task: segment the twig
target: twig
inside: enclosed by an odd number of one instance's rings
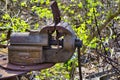
[[[103,47],[105,54],[105,55],[104,54],[99,54],[103,56],[108,64],[109,63],[116,71],[118,74],[120,74],[120,70],[117,67],[114,66],[112,62],[116,63],[117,65],[120,65],[118,63],[112,60],[112,59],[107,56],[107,52],[103,43],[102,43],[102,39],[100,34],[100,30],[98,26],[98,23],[97,23],[97,18],[96,19],[95,10],[93,9],[94,17],[95,17],[95,23],[97,28],[97,33],[98,33],[99,39],[100,39],[102,46]],[[96,49],[97,53],[100,53]],[[110,60],[108,61],[108,60]],[[106,24],[107,25],[107,24]],[[102,30],[102,29],[101,29]],[[112,61],[112,62],[111,62]]]
[[[120,71],[119,68],[116,67],[111,63],[111,61],[109,60],[109,58],[102,54],[101,54],[97,51],[97,48],[96,48],[96,51],[100,56],[103,56],[105,58],[105,61],[109,64],[115,69],[116,73],[120,74]],[[107,61],[106,59],[108,59]],[[109,61],[108,61],[109,60]]]
[[[118,39],[119,35],[118,35],[116,30],[115,32],[115,26],[114,25],[115,21],[113,19],[113,25],[112,23],[113,28],[112,29],[115,36],[116,34],[115,41],[116,41],[118,46],[120,47],[120,45],[118,41],[120,41]]]
[[[103,24],[99,26],[99,30],[101,33],[102,29],[103,29],[116,17],[120,14],[120,9],[119,7],[118,11],[113,14],[109,17],[107,19]],[[98,31],[95,31],[92,37],[90,36],[88,36],[88,40],[90,42],[88,43],[89,45],[92,40],[93,38],[94,40],[94,36],[95,38],[98,34],[97,35]],[[87,48],[83,46],[82,50],[83,54],[84,52],[86,49]]]
[[[8,0],[6,0],[5,9],[7,14],[7,10]]]
[[[78,62],[79,70],[79,74],[80,80],[82,80],[82,76],[81,63],[81,56],[80,51],[80,47],[77,48],[78,52],[77,51],[78,55]]]

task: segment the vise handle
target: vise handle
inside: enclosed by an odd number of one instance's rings
[[[51,7],[52,11],[55,24],[55,26],[61,21],[60,12],[60,10],[59,9],[56,1],[52,1],[54,2],[51,2]]]

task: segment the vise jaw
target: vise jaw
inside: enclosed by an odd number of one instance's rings
[[[40,31],[32,31],[23,33],[17,32],[19,33],[12,33],[11,37],[10,38],[10,46],[8,47],[8,51],[9,63],[20,65],[32,65],[36,64],[49,62],[52,63],[65,62],[69,59],[70,59],[73,54],[75,50],[75,43],[76,37],[74,32],[68,24],[66,23],[60,22],[56,27],[56,31],[60,34],[56,36],[55,36],[53,32],[54,32],[54,26],[52,25],[43,27]],[[56,37],[58,38],[55,38]]]

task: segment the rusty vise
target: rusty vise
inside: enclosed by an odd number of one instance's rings
[[[8,57],[5,59],[1,59],[0,66],[1,67],[8,70],[19,71],[26,71],[39,70],[53,66],[56,63],[65,62],[69,60],[72,56],[75,51],[76,46],[77,47],[81,47],[82,45],[82,41],[76,38],[76,36],[74,32],[69,24],[64,22],[60,22],[60,14],[58,9],[57,8],[56,10],[57,6],[55,8],[56,3],[54,2],[51,7],[52,7],[53,11],[54,20],[55,24],[45,26],[40,29],[42,30],[31,30],[27,32],[22,33],[20,32],[15,32],[11,34],[10,39],[10,44],[8,47]]]

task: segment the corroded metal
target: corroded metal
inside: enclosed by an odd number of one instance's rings
[[[0,67],[0,71],[1,77],[0,75],[0,80],[4,80],[5,79],[6,80],[11,77],[13,77],[18,75],[22,75],[28,72],[26,71],[13,71],[5,69],[4,69]]]
[[[31,32],[19,33],[21,32],[12,33],[10,39],[10,44],[12,45],[16,45],[29,46],[47,46],[48,44],[48,35],[46,34],[40,34],[40,33],[36,31],[37,32]]]
[[[43,69],[48,68],[54,65],[54,63],[45,63],[33,65],[25,65],[27,66],[21,65],[17,65],[9,63],[8,64],[8,59],[6,60],[0,60],[1,62],[0,63],[0,67],[2,67],[2,68],[7,70],[8,68],[8,70],[17,71],[32,71],[39,70]]]
[[[41,31],[34,32],[20,33],[14,33],[11,35],[10,42],[10,46],[8,47],[9,59],[9,63],[20,65],[32,65],[42,63],[48,62],[53,63],[61,62],[65,62],[70,59],[73,54],[75,50],[75,41],[76,37],[70,26],[66,23],[62,22],[61,23],[60,22],[56,28],[56,29],[59,33],[59,37],[58,40],[56,40],[53,38],[49,39],[49,34],[51,34],[52,31],[54,31],[54,26],[47,26],[42,28]],[[54,37],[54,35],[50,36],[53,37]],[[60,42],[61,44],[58,43]],[[50,33],[48,33],[49,31]],[[56,45],[55,43],[56,41]]]
[[[10,78],[18,75],[22,75],[30,71],[35,70],[41,70],[47,68],[48,68],[54,65],[54,63],[50,63],[38,64],[29,66],[25,66],[21,65],[22,66],[18,65],[13,65],[15,64],[8,63],[8,56],[3,54],[0,54],[0,80],[2,80]]]
[[[42,55],[43,51],[41,46],[10,46],[8,52],[9,52],[8,56],[9,54],[9,62],[13,64],[22,65],[32,65],[37,64],[43,62],[44,58],[43,53]]]
[[[10,46],[8,47],[8,51],[9,55],[8,53],[9,58],[9,62],[14,64],[23,65],[32,65],[36,64],[41,63],[44,61],[43,50],[42,51],[43,47],[43,46],[47,46],[48,44],[48,35],[46,34],[41,34],[38,32],[27,32],[25,33],[14,33],[11,35],[10,42]]]
[[[8,48],[8,57],[6,57],[0,61],[0,67],[4,68],[5,70],[18,71],[26,71],[39,70],[43,69],[48,68],[54,65],[54,63],[63,62],[65,62],[71,58],[75,50],[76,44],[76,37],[74,33],[68,24],[61,22],[61,24],[60,22],[56,28],[56,31],[57,29],[59,33],[59,37],[58,40],[54,39],[54,34],[50,36],[53,37],[53,38],[49,38],[50,35],[48,35],[53,33],[51,33],[54,29],[52,25],[51,26],[47,26],[42,28],[41,31],[35,31],[24,33],[13,33],[10,38],[10,46]],[[78,40],[77,43],[79,42]],[[27,41],[28,39],[28,43]],[[81,45],[80,43],[79,45]],[[8,58],[9,56],[9,60]]]
[[[3,62],[7,61],[7,55],[4,54],[0,54],[0,80],[4,80],[5,79],[6,80],[11,77],[24,74],[28,72],[26,71],[10,71],[12,70],[4,69],[2,66],[1,68],[1,64],[6,64]]]
[[[8,47],[8,56],[0,58],[0,70],[6,71],[11,71],[9,75],[9,73],[7,73],[9,77],[10,76],[12,72],[16,74],[14,75],[18,75],[29,71],[45,69],[46,68],[48,68],[54,65],[55,63],[64,62],[68,61],[72,56],[75,51],[75,48],[82,45],[82,43],[80,40],[76,39],[75,33],[74,32],[69,24],[64,22],[60,22],[61,20],[60,16],[60,12],[58,9],[57,3],[55,2],[54,1],[51,7],[52,7],[55,24],[45,26],[39,31],[40,30],[35,31],[33,30],[29,30],[29,32],[19,33],[21,32],[13,33],[11,34],[10,39],[10,44]],[[3,72],[2,75],[5,75]],[[56,9],[55,7],[56,5]]]
[[[61,21],[60,12],[60,10],[59,9],[56,1],[52,1],[51,3],[51,7],[53,15],[55,26]]]

